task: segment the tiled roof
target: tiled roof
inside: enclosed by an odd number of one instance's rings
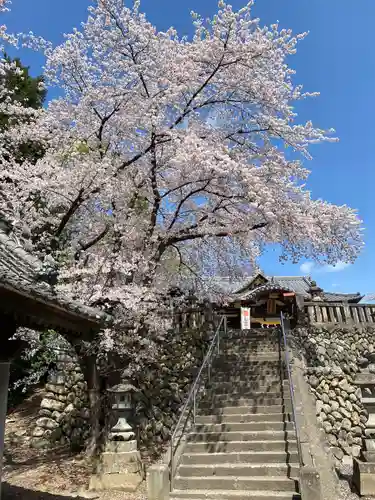
[[[242,300],[255,298],[257,294],[267,291],[267,292],[278,291],[280,290],[280,286],[278,283],[274,282],[269,282],[254,289],[246,292],[246,291],[239,294],[238,293],[238,298]],[[294,290],[288,288],[283,286],[282,289],[286,292],[293,292]]]
[[[358,303],[363,297],[364,296],[359,293],[353,294],[342,294],[338,293],[324,292],[323,295],[324,300],[328,302],[349,302]]]
[[[268,277],[268,279],[278,284],[282,287],[301,295],[305,297],[309,297],[309,290],[311,286],[311,281],[307,277],[301,276],[275,276],[273,277]]]
[[[219,293],[226,294],[232,294],[239,290],[248,284],[252,277],[245,277],[241,279],[234,279],[227,277],[216,277],[210,279],[209,284],[210,284],[210,288],[214,290]]]
[[[9,236],[0,230],[0,288],[11,290],[36,301],[58,307],[73,316],[86,318],[97,323],[109,321],[109,317],[101,311],[70,300],[57,293],[51,285],[45,280],[45,269],[43,263],[26,251],[20,242],[17,238]]]
[[[260,274],[271,284],[276,285],[276,287],[291,291],[304,296],[307,298],[309,297],[309,291],[311,284],[309,278],[302,276],[267,276]],[[242,282],[240,287],[233,291],[241,296],[246,290],[247,286],[250,286],[252,282],[259,274],[247,279]]]
[[[246,287],[250,286],[252,282],[259,274],[249,279],[248,277],[246,283],[242,283],[240,287],[234,292],[237,297],[249,297],[253,296],[256,290],[256,293],[267,290],[272,290],[281,289],[286,291],[290,291],[303,296],[307,300],[311,299],[310,292],[310,288],[312,283],[310,277],[300,276],[262,276],[269,281],[264,285],[257,287],[253,290],[246,292]],[[351,302],[358,303],[363,297],[360,293],[354,294],[343,294],[339,293],[323,292],[321,297],[328,302]]]

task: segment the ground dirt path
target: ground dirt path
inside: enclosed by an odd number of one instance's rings
[[[86,491],[91,471],[90,466],[83,455],[72,454],[68,449],[64,448],[47,451],[31,449],[30,441],[37,417],[38,412],[43,392],[38,390],[15,409],[9,411],[7,416],[5,434],[5,446],[3,470],[2,500],[11,500],[19,498],[23,500],[55,500],[93,498],[100,500],[147,500],[144,484],[136,494],[120,492],[94,493]]]

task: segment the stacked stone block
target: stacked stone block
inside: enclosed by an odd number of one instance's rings
[[[81,446],[88,435],[88,426],[89,412],[87,398],[87,386],[77,360],[71,349],[62,341],[57,353],[56,367],[48,376],[48,381],[45,387],[46,392],[40,406],[39,415],[33,434],[32,446],[39,448],[69,444],[73,449]]]
[[[307,364],[306,376],[312,391],[316,399],[316,412],[318,420],[325,432],[327,440],[332,449],[334,456],[341,461],[345,455],[359,457],[368,419],[368,412],[361,402],[361,390],[355,382],[356,375],[364,370],[375,373],[375,330],[370,328],[361,329],[336,327],[332,329],[310,327],[294,330],[294,336],[298,349],[304,354]]]

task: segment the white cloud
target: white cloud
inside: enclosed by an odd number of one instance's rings
[[[304,263],[300,266],[300,268],[301,272],[305,274],[310,274],[312,270],[313,270],[315,266],[314,262],[308,261]]]
[[[305,274],[309,275],[312,271],[319,273],[327,273],[338,272],[342,271],[351,265],[350,263],[346,263],[341,261],[337,262],[336,265],[329,265],[317,266],[313,261],[307,261],[300,266],[300,271]]]
[[[326,265],[321,268],[321,272],[337,272],[341,271],[345,269],[351,265],[350,263],[347,263],[340,261],[334,266],[332,265]]]

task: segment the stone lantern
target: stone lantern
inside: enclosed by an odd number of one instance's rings
[[[110,441],[129,441],[134,439],[135,435],[128,421],[132,414],[134,406],[133,403],[133,394],[137,392],[137,389],[127,381],[126,381],[108,389],[108,393],[112,396],[113,401],[112,408],[117,414],[118,418],[116,424],[111,429],[108,437]]]
[[[134,431],[128,421],[132,414],[134,406],[133,401],[133,394],[139,391],[129,382],[125,381],[107,390],[112,400],[111,408],[114,413],[117,420],[115,424],[110,430],[105,446],[104,451],[101,455],[96,474],[91,477],[90,482],[90,489],[95,490],[119,490],[132,492],[136,490],[144,478],[144,470],[138,449]]]
[[[309,292],[311,296],[311,300],[315,302],[323,301],[323,289],[322,289],[318,286],[317,285],[315,281],[312,281],[311,284],[309,291]]]

